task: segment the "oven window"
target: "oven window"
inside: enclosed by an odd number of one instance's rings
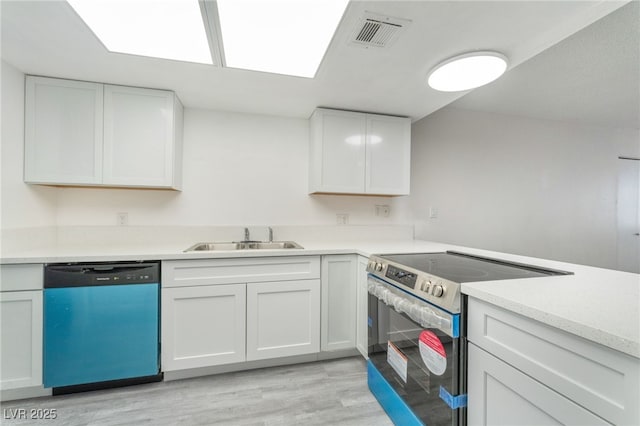
[[[458,412],[450,408],[439,396],[441,386],[454,395],[458,393],[459,367],[459,339],[450,337],[436,329],[423,328],[404,315],[397,312],[380,301],[374,295],[369,295],[369,358],[374,365],[386,380],[404,400],[418,417],[427,425],[447,425],[458,424]]]

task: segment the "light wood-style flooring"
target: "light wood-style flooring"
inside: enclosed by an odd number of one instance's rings
[[[366,363],[360,356],[343,359],[269,368],[174,381],[155,383],[122,388],[8,402],[2,403],[2,425],[62,425],[66,426],[87,425],[184,425],[348,425],[387,426],[393,425],[366,386]],[[57,418],[53,420],[8,419],[10,411],[21,408],[30,409],[56,409]]]

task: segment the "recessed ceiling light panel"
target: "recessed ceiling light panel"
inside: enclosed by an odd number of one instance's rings
[[[213,64],[198,0],[66,0],[84,21],[109,51],[144,56],[208,64]]]
[[[348,4],[348,0],[217,0],[219,18],[225,57],[225,63],[228,67],[313,78],[318,68]]]
[[[461,55],[452,58],[440,64],[431,71],[428,78],[428,82],[429,86],[436,90],[448,92],[463,91],[482,86],[491,82],[498,78],[506,71],[507,65],[507,60],[505,56],[496,52],[485,51],[481,52],[474,52]]]

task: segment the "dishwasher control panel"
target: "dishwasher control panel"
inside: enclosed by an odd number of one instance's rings
[[[45,265],[45,288],[83,287],[87,286],[104,285],[112,285],[160,283],[160,272],[159,263],[155,262],[131,262],[129,263],[100,263],[50,264]]]

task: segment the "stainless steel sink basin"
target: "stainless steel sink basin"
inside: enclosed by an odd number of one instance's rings
[[[241,249],[240,243],[228,242],[222,242],[218,243],[198,243],[192,246],[185,250],[185,252],[194,251],[202,251],[225,250],[237,250]]]
[[[244,250],[254,250],[297,249],[302,249],[303,247],[292,241],[276,241],[270,242],[248,241],[244,241],[240,242],[204,242],[195,244],[184,251],[186,252],[197,251],[221,251]]]

